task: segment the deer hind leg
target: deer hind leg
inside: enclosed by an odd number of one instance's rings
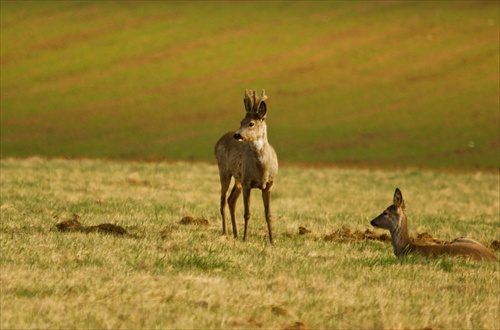
[[[236,221],[235,216],[235,209],[237,200],[241,194],[242,188],[241,184],[237,181],[236,181],[234,186],[229,196],[228,200],[228,204],[230,212],[231,219],[234,237],[237,238],[238,237]]]
[[[248,222],[250,218],[250,196],[251,188],[247,187],[243,187],[244,208],[244,235],[243,240],[246,241],[248,229]]]
[[[270,209],[270,198],[271,192],[270,187],[266,188],[266,189],[262,190],[262,195],[264,207],[266,221],[267,223],[270,242],[273,246],[274,242],[272,232],[271,214]]]
[[[226,197],[227,191],[230,185],[231,177],[232,176],[226,176],[221,173],[220,175],[221,187],[220,207],[220,211],[222,219],[222,235],[227,235],[226,220],[225,215],[226,201]]]

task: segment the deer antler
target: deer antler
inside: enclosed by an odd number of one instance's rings
[[[265,95],[265,91],[264,88],[261,92],[261,94],[257,99],[257,94],[255,90],[245,90],[245,94],[244,103],[246,110],[247,113],[256,113],[258,108],[259,108],[261,102],[267,99],[267,96]]]

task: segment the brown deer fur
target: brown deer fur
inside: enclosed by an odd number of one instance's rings
[[[270,243],[274,244],[271,221],[270,202],[271,189],[278,172],[278,163],[277,156],[272,146],[267,141],[267,129],[265,121],[267,112],[265,91],[258,97],[255,91],[246,90],[244,100],[246,114],[241,123],[239,130],[226,133],[216,142],[214,153],[218,164],[221,186],[220,210],[222,218],[222,235],[227,235],[225,210],[226,204],[226,195],[232,176],[236,181],[227,200],[230,212],[234,237],[238,237],[235,215],[235,206],[239,196],[243,191],[244,205],[244,241],[247,237],[247,231],[250,214],[250,193],[252,188],[261,189]]]
[[[397,257],[401,257],[407,254],[418,254],[423,256],[436,258],[445,255],[477,260],[488,260],[493,261],[498,259],[494,254],[481,244],[474,240],[466,238],[460,238],[446,244],[428,245],[423,245],[415,244],[409,239],[407,219],[403,197],[400,190],[397,187],[394,194],[393,203],[380,215],[370,222],[375,227],[386,229],[390,231],[394,253]]]

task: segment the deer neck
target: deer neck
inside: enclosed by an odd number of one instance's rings
[[[263,135],[259,136],[256,140],[250,142],[251,149],[258,155],[256,156],[261,156],[265,154],[267,149],[268,149],[269,144],[267,138],[267,133],[264,127]]]
[[[256,150],[255,151],[259,152],[263,150],[267,141],[266,139],[262,139],[262,138],[252,142],[252,148]]]
[[[397,257],[404,255],[410,247],[411,243],[408,232],[407,218],[405,210],[401,210],[400,220],[395,228],[391,228],[391,236],[394,253]]]

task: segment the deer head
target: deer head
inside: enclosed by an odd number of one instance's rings
[[[393,199],[393,205],[391,205],[381,214],[378,217],[371,221],[371,224],[375,227],[386,229],[392,231],[397,229],[401,226],[401,222],[405,220],[405,206],[402,194],[398,187],[396,188]]]
[[[234,134],[234,138],[240,141],[256,142],[258,145],[262,145],[262,141],[266,140],[266,126],[264,121],[267,111],[266,103],[264,101],[268,98],[265,94],[265,90],[262,90],[259,97],[254,89],[250,91],[246,90],[245,91],[244,103],[246,111],[246,115],[241,122],[239,130]]]

